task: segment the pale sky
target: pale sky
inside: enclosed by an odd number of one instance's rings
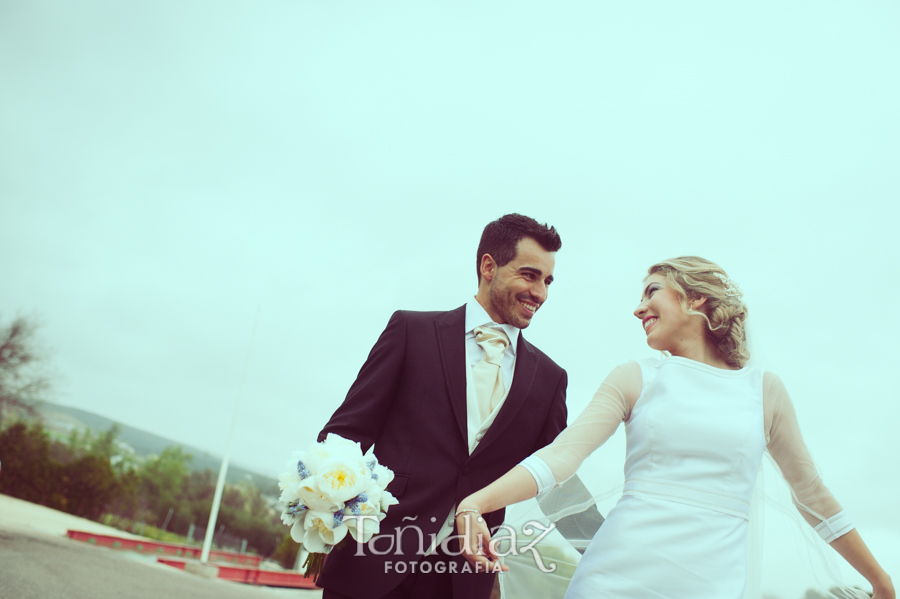
[[[633,315],[647,266],[660,259],[694,253],[719,262],[742,287],[766,367],[780,374],[792,394],[806,438],[830,486],[895,579],[900,570],[900,525],[891,509],[896,503],[898,398],[892,378],[900,321],[892,315],[900,289],[895,271],[900,171],[899,6],[894,2],[691,4],[653,2],[613,7],[592,2],[455,4],[310,2],[51,2],[7,0],[0,7],[0,318],[37,314],[58,375],[58,401],[218,453],[223,453],[255,315],[261,311],[233,448],[235,462],[276,475],[292,450],[308,446],[340,402],[394,309],[452,310],[476,292],[475,251],[483,225],[507,212],[520,212],[556,226],[563,240],[550,297],[524,335],[569,372],[569,410],[575,417],[610,369],[626,360],[654,355]],[[602,468],[621,473],[624,439],[619,430]],[[806,584],[780,581],[783,599],[798,598]]]

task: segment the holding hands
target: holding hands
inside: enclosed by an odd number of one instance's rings
[[[460,553],[474,568],[474,572],[481,572],[492,573],[500,571],[508,571],[508,567],[500,563],[496,548],[495,541],[491,540],[491,533],[478,509],[461,507],[456,513],[456,522],[460,545]]]

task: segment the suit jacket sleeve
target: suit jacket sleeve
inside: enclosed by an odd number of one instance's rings
[[[394,397],[400,382],[405,357],[407,324],[405,316],[400,310],[391,316],[387,326],[372,349],[342,404],[335,412],[318,436],[318,442],[323,441],[329,432],[360,443],[362,451],[366,452],[374,443],[391,408]]]
[[[566,405],[567,373],[563,369],[558,386],[554,393],[553,401],[546,422],[535,443],[532,449],[532,453],[550,444],[567,425],[567,410]]]

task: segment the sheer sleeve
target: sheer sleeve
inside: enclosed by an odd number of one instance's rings
[[[590,454],[612,436],[620,423],[627,420],[635,403],[641,392],[642,380],[640,366],[635,362],[630,362],[614,368],[603,382],[588,405],[572,424],[562,431],[553,442],[526,459],[520,464],[530,472],[537,482],[539,494],[559,486],[574,475],[581,464]]]
[[[790,487],[794,504],[805,519],[828,544],[853,529],[854,525],[824,483],[803,440],[794,407],[783,383],[777,375],[766,371],[763,378],[763,395],[767,449]]]

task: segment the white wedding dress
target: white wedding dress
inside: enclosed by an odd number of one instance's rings
[[[613,370],[583,413],[554,442],[521,463],[534,475],[541,493],[570,479],[585,458],[612,435],[620,422],[625,422],[627,446],[623,495],[591,541],[577,567],[566,594],[566,599],[593,599],[603,597],[622,599],[740,599],[744,594],[747,565],[747,535],[750,501],[763,453],[768,450],[791,487],[795,505],[827,543],[851,530],[854,526],[822,482],[804,444],[790,399],[778,376],[758,369],[723,370],[677,356],[628,363]]]

